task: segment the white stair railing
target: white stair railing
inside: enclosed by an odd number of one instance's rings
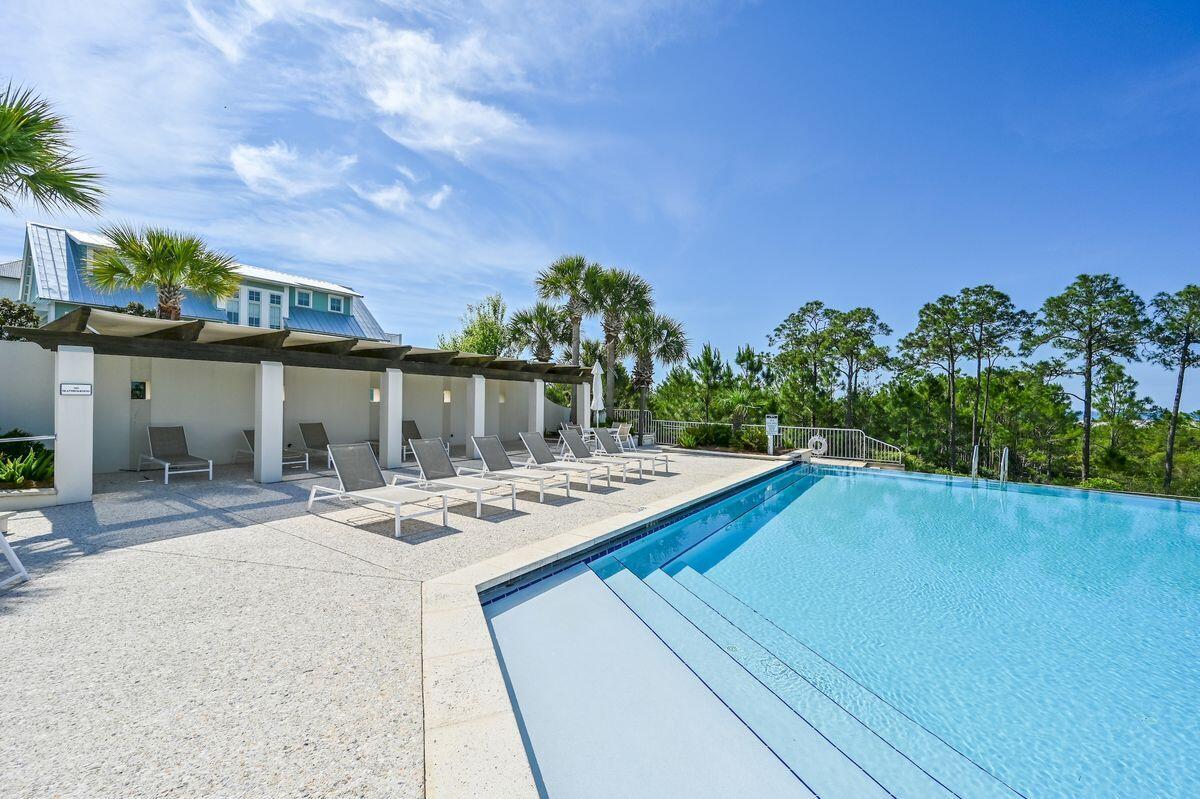
[[[825,427],[781,426],[776,442],[781,449],[812,449],[814,455],[836,459],[900,464],[902,460],[902,452],[899,447],[869,436],[860,429]],[[732,427],[731,423],[654,419],[648,413],[639,421],[640,412],[632,409],[616,409],[611,412],[612,420],[634,423],[647,423],[658,444],[675,445],[680,433],[686,429],[701,427],[709,424]],[[761,430],[765,437],[766,427],[760,424],[743,424],[741,428]]]

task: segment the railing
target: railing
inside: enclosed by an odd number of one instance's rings
[[[812,449],[815,455],[831,458],[900,464],[902,452],[898,447],[867,435],[860,429],[821,427],[780,426],[775,446],[782,449]],[[653,433],[656,443],[673,445],[677,443],[679,433],[686,429],[700,427],[711,423],[688,421],[653,419],[649,412],[643,413],[634,409],[615,409],[609,413],[614,421],[636,423],[642,432]],[[742,424],[743,428],[762,430],[765,436],[765,426],[760,424]],[[732,427],[730,423],[713,422],[717,425]]]

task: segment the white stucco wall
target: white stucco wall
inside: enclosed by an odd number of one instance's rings
[[[183,424],[194,453],[227,464],[242,445],[241,430],[254,425],[254,365],[98,356],[95,363],[94,409],[94,471],[111,472],[136,466],[136,453],[146,451],[146,424]],[[297,421],[323,421],[332,442],[345,442],[377,439],[379,404],[371,402],[371,388],[378,386],[378,374],[290,367],[285,370],[284,443],[299,445]],[[34,434],[53,434],[53,362],[51,353],[29,342],[0,342],[0,433],[17,426]],[[414,420],[425,437],[453,435],[454,444],[466,443],[469,379],[405,375],[404,418]],[[514,441],[528,425],[528,396],[532,383],[489,380],[486,385],[486,431]],[[569,415],[569,409],[546,401],[545,428],[555,431]],[[130,379],[150,379],[151,399],[146,401],[130,399]],[[445,383],[452,389],[452,404],[446,415],[442,394]],[[450,418],[450,430],[444,429],[443,416]],[[502,391],[506,402],[498,402]]]
[[[0,341],[0,434],[15,427],[36,435],[53,434],[53,365],[51,353],[30,342]]]

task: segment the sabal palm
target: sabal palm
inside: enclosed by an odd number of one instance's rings
[[[569,322],[564,309],[544,302],[539,302],[531,307],[517,311],[510,319],[510,334],[513,341],[519,346],[531,350],[536,360],[545,362],[552,360],[554,347],[566,338]]]
[[[605,407],[613,408],[615,388],[614,366],[619,356],[624,355],[622,333],[627,319],[634,315],[650,311],[652,303],[652,288],[642,277],[628,270],[613,268],[602,268],[590,276],[587,287],[592,306],[600,313],[605,345],[606,363]]]
[[[561,257],[539,273],[535,281],[539,295],[543,300],[561,300],[570,325],[570,364],[580,365],[581,328],[583,320],[597,312],[589,286],[602,268],[598,264],[590,263],[581,255],[569,255]]]
[[[653,383],[655,362],[668,367],[686,360],[689,343],[680,322],[668,316],[651,312],[643,312],[632,315],[626,322],[624,336],[626,348],[635,360],[631,383],[639,393],[639,408],[643,416],[647,408],[648,393]],[[639,439],[643,431],[643,425],[639,425]]]
[[[71,149],[64,119],[55,112],[49,102],[30,91],[10,84],[0,94],[0,207],[13,211],[18,200],[30,200],[44,210],[75,210],[95,213],[99,210],[103,193],[100,183],[101,176],[85,167]]]
[[[113,247],[100,250],[89,260],[88,280],[99,290],[110,292],[122,289],[139,290],[152,285],[157,292],[157,317],[164,319],[179,319],[185,290],[217,299],[229,298],[236,294],[240,283],[233,258],[209,248],[200,238],[159,228],[138,229],[127,225],[117,225],[101,229],[101,233],[112,242]]]

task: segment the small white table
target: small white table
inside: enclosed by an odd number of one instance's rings
[[[29,579],[29,574],[6,539],[5,534],[8,528],[8,521],[11,516],[16,515],[12,512],[0,512],[0,548],[15,574],[0,582],[0,590],[7,588],[12,585]]]

